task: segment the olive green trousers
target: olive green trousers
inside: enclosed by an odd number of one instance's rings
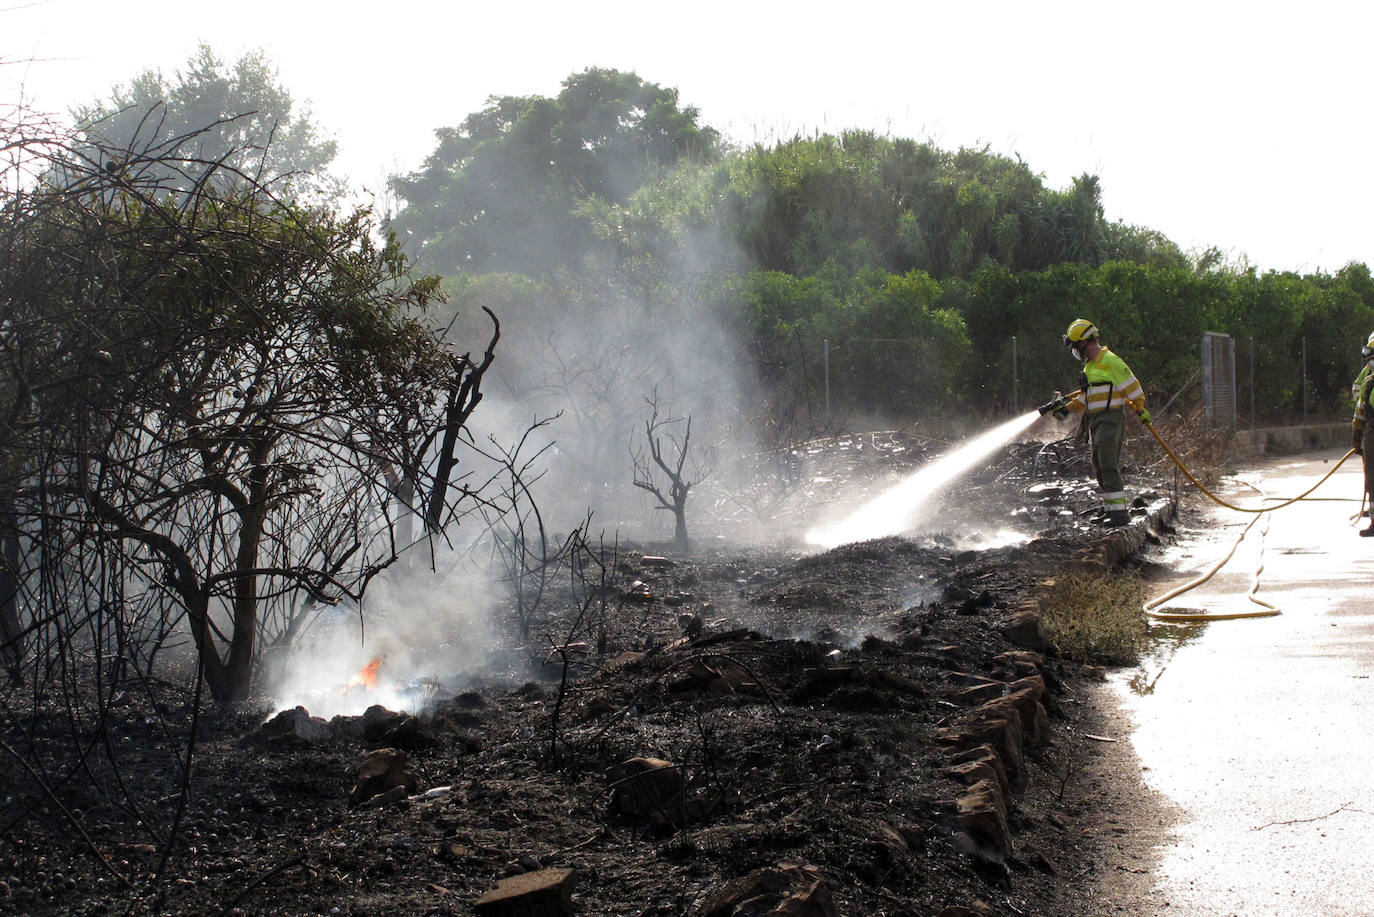
[[[1121,456],[1124,442],[1125,416],[1123,408],[1116,408],[1088,415],[1088,423],[1091,462],[1100,488],[1103,492],[1104,506],[1109,509],[1126,509],[1125,483],[1121,468]]]

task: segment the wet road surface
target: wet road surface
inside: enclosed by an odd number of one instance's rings
[[[1144,782],[1175,816],[1142,828],[1152,855],[1140,865],[1148,880],[1131,882],[1146,899],[1103,909],[1145,915],[1374,915],[1374,538],[1357,537],[1361,471],[1358,457],[1352,457],[1312,498],[1272,513],[1261,556],[1257,550],[1262,523],[1252,529],[1228,565],[1205,584],[1164,606],[1222,612],[1259,609],[1244,597],[1261,562],[1259,596],[1283,610],[1279,617],[1213,622],[1189,631],[1167,624],[1175,639],[1159,643],[1156,654],[1141,667],[1111,676],[1109,693],[1119,705]],[[1151,597],[1204,572],[1223,557],[1251,517],[1209,503],[1212,526],[1188,532],[1162,552],[1162,561],[1178,576],[1152,585]],[[1259,462],[1238,477],[1258,484],[1269,496],[1294,496],[1314,484],[1344,453],[1325,452]],[[1246,488],[1226,487],[1220,494],[1237,505],[1258,505],[1262,497]]]

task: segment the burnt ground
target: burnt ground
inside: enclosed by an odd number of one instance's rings
[[[979,551],[951,533],[876,540],[818,553],[795,546],[732,548],[725,536],[684,557],[657,545],[619,545],[602,559],[609,573],[600,593],[548,601],[527,638],[509,637],[520,666],[508,679],[445,688],[415,718],[381,710],[328,724],[300,713],[263,725],[271,709],[218,710],[173,677],[133,683],[100,710],[106,729],[94,727],[80,699],[57,689],[6,694],[0,786],[0,912],[22,914],[542,914],[531,905],[475,907],[502,879],[567,880],[575,913],[605,915],[765,914],[1073,916],[1093,912],[1094,881],[1111,880],[1131,784],[1102,765],[1102,714],[1091,700],[1098,671],[1011,643],[1001,629],[1029,592],[1105,531],[1086,514],[1095,500],[1081,452],[1065,444],[1008,447],[994,464],[955,487],[952,501],[972,512],[1002,514],[1036,535],[1023,543]],[[956,736],[970,709],[1038,680],[1047,686],[1016,761],[997,766]],[[350,804],[363,757],[380,747],[402,750],[409,779],[388,804]],[[969,820],[970,764],[1005,785],[1003,839]],[[885,466],[919,462],[923,446],[893,439],[867,442],[868,460]],[[615,766],[639,757],[672,765],[638,782]],[[1131,466],[1130,486],[1159,496],[1167,482]]]

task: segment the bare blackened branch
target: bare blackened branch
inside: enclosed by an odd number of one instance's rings
[[[674,543],[679,550],[686,551],[689,547],[686,520],[686,504],[691,488],[701,481],[688,481],[685,470],[691,447],[691,415],[685,417],[685,427],[681,440],[668,432],[668,438],[673,448],[674,455],[666,455],[663,444],[664,431],[675,424],[684,422],[684,418],[661,418],[659,412],[657,391],[644,399],[650,408],[650,415],[644,424],[645,440],[649,451],[647,457],[643,452],[632,449],[633,485],[652,494],[659,503],[656,508],[672,512],[675,523]],[[659,482],[655,469],[667,480],[666,487]]]
[[[454,469],[457,464],[456,448],[459,436],[465,428],[470,415],[482,399],[481,384],[483,377],[493,362],[496,345],[500,336],[500,325],[493,311],[482,307],[493,323],[493,332],[480,363],[475,363],[466,355],[455,360],[452,380],[450,384],[443,423],[440,428],[442,435],[432,490],[426,510],[425,520],[430,532],[437,532],[444,520],[444,508]]]

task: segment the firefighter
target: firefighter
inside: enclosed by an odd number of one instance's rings
[[[1091,461],[1101,491],[1104,520],[1108,525],[1119,526],[1129,524],[1128,502],[1120,462],[1125,435],[1125,410],[1128,406],[1145,425],[1151,421],[1141,384],[1123,360],[1100,343],[1098,327],[1086,319],[1076,319],[1068,327],[1062,341],[1083,365],[1079,392],[1064,405],[1069,411],[1082,412],[1078,438],[1090,444]]]
[[[1374,507],[1374,458],[1370,457],[1374,449],[1374,424],[1369,423],[1374,416],[1374,334],[1370,334],[1362,350],[1363,365],[1352,386],[1352,393],[1354,397],[1354,414],[1352,420],[1352,448],[1362,456],[1364,467],[1364,495],[1368,506]],[[1374,514],[1371,514],[1371,523],[1358,533],[1363,537],[1374,537]]]

